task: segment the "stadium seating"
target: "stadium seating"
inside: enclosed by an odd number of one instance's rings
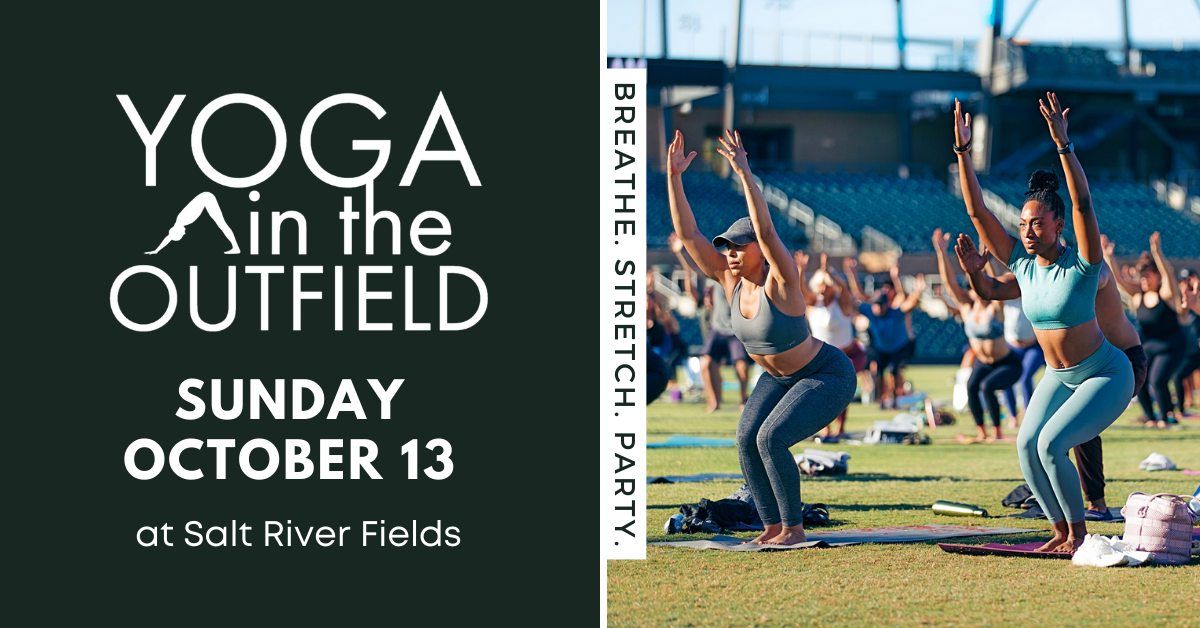
[[[1114,181],[1090,180],[1089,185],[1102,232],[1114,237],[1117,257],[1132,257],[1147,249],[1150,234],[1156,230],[1162,233],[1164,251],[1170,257],[1200,258],[1200,218],[1173,209],[1159,201],[1151,186],[1131,181]],[[1025,180],[985,178],[983,186],[1018,207],[1023,203],[1023,196],[1027,186]],[[1071,242],[1076,241],[1069,223],[1066,238]],[[1060,192],[1070,206],[1064,185]]]
[[[905,178],[889,175],[838,172],[830,173],[794,173],[774,172],[764,175],[764,180],[778,187],[791,197],[808,205],[818,214],[836,222],[845,232],[860,241],[863,228],[869,226],[892,238],[906,251],[931,251],[930,236],[935,227],[955,231],[965,231],[971,228],[961,200],[950,193],[945,182],[929,176]]]
[[[681,339],[686,343],[688,347],[698,349],[703,346],[704,342],[698,318],[679,316],[677,313],[677,320],[679,324],[679,331]]]
[[[732,222],[747,215],[747,208],[745,199],[732,185],[731,181],[716,174],[692,168],[683,175],[686,194],[701,231],[711,237],[723,232]],[[648,182],[647,243],[649,248],[661,248],[666,246],[668,236],[673,230],[669,211],[665,173],[650,171],[647,175]],[[802,228],[793,225],[783,216],[772,209],[774,226],[786,245],[793,250],[805,248],[807,239]]]
[[[918,339],[914,361],[938,363],[957,362],[962,358],[964,348],[968,343],[961,324],[952,318],[943,320],[932,317],[917,309],[913,314],[913,329]]]
[[[1027,76],[1034,79],[1068,77],[1074,79],[1115,80],[1123,73],[1118,60],[1114,58],[1104,49],[1076,46],[1027,45],[1019,47]],[[1186,82],[1200,80],[1200,51],[1192,49],[1177,50],[1161,49],[1143,49],[1135,51],[1140,59],[1141,72],[1135,71],[1140,76],[1154,79]]]
[[[1107,55],[1104,49],[1072,46],[1027,45],[1021,47],[1024,64],[1027,75],[1032,78],[1054,78],[1069,77],[1077,79],[1091,79],[1104,80],[1118,78],[1118,66]]]
[[[1200,81],[1200,50],[1190,49],[1186,50],[1140,50],[1141,63],[1148,76],[1153,67],[1153,77],[1164,80],[1189,81]]]

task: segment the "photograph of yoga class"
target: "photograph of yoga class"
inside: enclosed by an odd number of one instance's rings
[[[607,620],[613,625],[679,624],[988,625],[1016,622],[1200,625],[1200,1],[1196,0],[608,0],[607,67],[647,69],[647,560],[613,560],[607,564]]]

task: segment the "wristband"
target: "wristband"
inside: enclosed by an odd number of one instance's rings
[[[966,153],[970,150],[973,142],[969,141],[965,146],[960,147],[956,144],[952,146],[953,151],[957,154],[962,154]]]
[[[1057,147],[1058,154],[1063,155],[1069,154],[1073,152],[1073,142],[1069,142],[1065,147]]]

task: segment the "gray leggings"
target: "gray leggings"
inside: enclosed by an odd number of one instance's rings
[[[855,371],[848,357],[837,348],[824,343],[810,363],[795,373],[784,377],[775,377],[766,373],[761,376],[747,402],[737,429],[737,443],[741,467],[762,521],[768,525],[782,523],[787,526],[800,525],[803,521],[798,469],[788,447],[812,436],[838,416],[852,399],[856,386]]]
[[[1077,365],[1063,369],[1048,368],[1034,391],[1018,433],[1017,450],[1020,466],[1026,482],[1050,521],[1076,523],[1084,520],[1085,514],[1079,475],[1067,454],[1072,448],[1095,438],[1119,417],[1126,408],[1134,391],[1134,372],[1128,356],[1105,340],[1097,351]]]

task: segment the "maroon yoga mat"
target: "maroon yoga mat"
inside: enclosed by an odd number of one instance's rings
[[[953,553],[981,555],[1014,556],[1036,558],[1067,559],[1071,558],[1071,554],[1059,552],[1035,552],[1034,550],[1043,545],[1046,541],[1037,541],[1028,543],[1011,545],[999,543],[990,543],[982,545],[972,545],[945,543],[937,544],[944,551]]]
[[[948,543],[939,543],[938,546],[944,551],[951,553],[981,555],[1014,556],[1036,558],[1071,558],[1070,554],[1058,552],[1035,552],[1034,550],[1044,544],[1044,541],[1035,541],[1027,543],[1010,545],[998,543],[990,543],[982,545],[972,545]],[[1196,526],[1193,530],[1193,541],[1200,541],[1200,526]]]

